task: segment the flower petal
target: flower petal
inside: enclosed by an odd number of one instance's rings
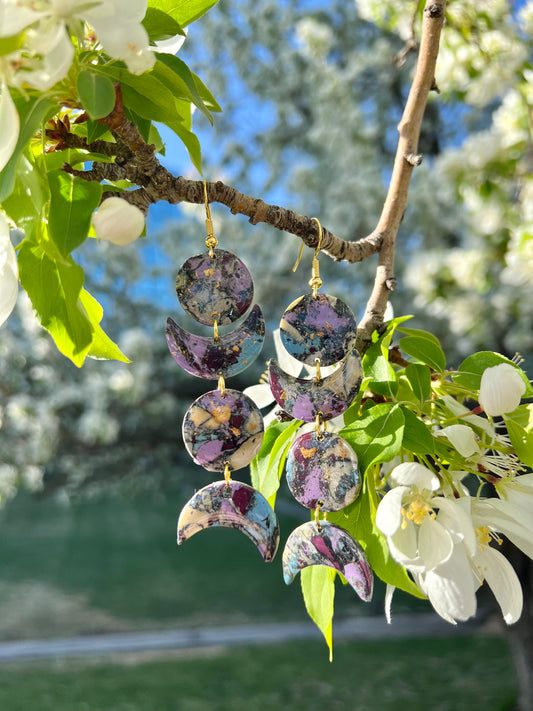
[[[487,415],[496,416],[511,412],[517,408],[527,388],[517,369],[508,363],[501,363],[492,367],[486,368],[482,375],[481,380],[479,398],[479,403]]]
[[[453,549],[453,544],[452,539],[448,531],[436,520],[434,520],[427,516],[419,528],[418,545],[419,554],[427,571],[431,570],[448,560],[452,553]]]
[[[444,428],[435,432],[435,435],[439,437],[442,436],[446,437],[459,454],[465,457],[470,457],[475,454],[481,452],[473,431],[468,425],[455,424]]]
[[[268,385],[260,383],[246,388],[243,392],[253,401],[256,405],[260,409],[269,405],[274,402],[274,398]]]
[[[469,554],[472,555],[476,552],[477,545],[475,531],[470,512],[470,497],[462,497],[456,501],[442,497],[435,497],[429,502],[440,509],[437,519],[451,534],[455,542],[462,541],[466,547]]]
[[[156,59],[154,53],[150,48],[148,34],[143,26],[130,21],[123,21],[118,24],[105,19],[92,22],[98,38],[105,50],[111,57],[123,60],[132,74],[140,75],[154,66]]]
[[[44,26],[28,33],[28,45],[32,52],[43,55],[39,65],[35,69],[18,73],[17,80],[22,81],[24,85],[30,86],[45,92],[66,76],[72,63],[74,55],[74,47],[63,22],[52,25],[47,32]]]
[[[19,33],[26,27],[32,24],[43,17],[44,13],[35,11],[20,4],[18,0],[3,0],[0,4],[0,37],[11,37]]]
[[[140,209],[118,197],[111,197],[106,199],[92,217],[92,223],[97,237],[121,246],[127,245],[138,239],[144,230],[145,222],[144,216]]]
[[[453,624],[458,620],[463,621],[475,615],[477,605],[475,593],[475,582],[470,565],[463,548],[460,544],[455,546],[451,556],[447,561],[428,573],[424,577],[424,587],[430,601],[436,612],[442,617]]]
[[[504,535],[527,556],[533,560],[533,521],[530,512],[525,512],[521,509],[517,509],[507,502],[494,498],[484,500],[480,500],[476,502],[473,509],[474,515],[474,524],[478,526],[487,526],[491,529]]]
[[[440,482],[436,474],[423,465],[416,462],[406,462],[399,465],[393,469],[390,475],[390,481],[393,486],[404,485],[410,487],[415,486],[420,490],[429,490],[433,491],[439,489]]]
[[[395,533],[400,527],[402,519],[401,511],[403,495],[409,492],[408,487],[399,486],[387,492],[377,507],[375,523],[377,527],[384,535],[389,536]]]
[[[417,526],[410,521],[407,521],[405,527],[400,526],[396,532],[391,536],[387,537],[388,546],[392,557],[398,562],[415,572],[423,572],[425,568],[423,562],[418,554]]]
[[[12,155],[17,143],[20,129],[20,121],[18,113],[6,82],[4,80],[1,85],[0,106],[0,136],[2,137],[0,143],[0,171],[3,170]]]
[[[387,583],[386,587],[385,600],[385,616],[388,624],[391,624],[391,607],[393,595],[396,587],[392,585]]]
[[[19,291],[18,284],[18,265],[15,251],[11,243],[8,224],[0,212],[0,326],[4,323],[11,313],[15,305]]]
[[[520,618],[522,612],[523,600],[522,591],[519,579],[509,561],[498,551],[486,545],[476,553],[473,560],[493,592],[496,599],[501,608],[506,624],[512,624]]]

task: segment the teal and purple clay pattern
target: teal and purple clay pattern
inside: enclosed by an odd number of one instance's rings
[[[246,467],[256,455],[261,447],[264,431],[263,419],[260,412],[251,399],[238,390],[226,389],[223,395],[219,390],[210,391],[201,396],[190,406],[183,420],[183,439],[187,450],[196,463],[210,471],[224,472],[226,461],[231,471]]]
[[[214,482],[197,491],[180,513],[177,530],[177,541],[179,545],[199,531],[214,527],[236,528],[248,536],[256,546],[266,563],[274,558],[279,542],[279,527],[276,515],[264,496],[247,484],[230,480],[227,484],[225,481]]]
[[[357,456],[349,444],[338,435],[328,432],[319,433],[312,431],[302,435],[295,440],[289,450],[286,466],[287,483],[292,494],[297,501],[309,509],[314,510],[321,501],[321,511],[338,511],[352,503],[358,495],[361,487],[361,482],[358,470]]]
[[[293,581],[297,573],[304,568],[315,565],[325,565],[340,572],[362,600],[367,602],[371,599],[373,591],[373,574],[362,548],[347,531],[337,525],[325,520],[320,520],[320,528],[315,521],[308,522],[295,529],[288,538],[283,554],[283,572],[284,580],[287,585]]]
[[[341,300],[333,296],[319,293],[316,298],[311,294],[301,296],[288,307],[283,316],[280,324],[281,340],[288,353],[299,361],[314,366],[316,358],[320,358],[320,364],[325,366],[333,364],[343,359],[348,352],[354,348],[357,328],[354,316],[350,308]]]
[[[283,371],[275,359],[271,359],[269,367],[269,381],[272,394],[277,403],[283,410],[296,419],[308,422],[314,421],[320,412],[324,420],[329,420],[345,412],[356,397],[362,380],[362,370],[360,357],[357,351],[353,349],[335,371],[317,382],[315,378],[310,379],[296,378]]]
[[[176,277],[176,292],[181,305],[186,312],[197,321],[206,325],[213,325],[215,319],[220,326],[232,323],[247,311],[253,299],[253,283],[250,273],[242,261],[229,251],[215,249],[213,259],[208,252],[191,257],[184,262]]]
[[[225,377],[234,376],[248,367],[257,357],[261,351],[263,345],[265,333],[265,324],[261,309],[257,304],[240,328],[219,338],[218,342],[214,341],[213,337],[203,337],[192,334],[184,330],[169,317],[167,321],[166,336],[168,347],[176,363],[191,375],[202,378],[211,379],[217,379],[221,373]]]

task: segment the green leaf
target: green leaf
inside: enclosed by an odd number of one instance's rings
[[[213,124],[213,120],[210,111],[204,102],[197,88],[197,82],[203,86],[199,78],[194,75],[186,64],[177,57],[169,54],[162,53],[157,55],[157,60],[151,74],[157,77],[173,94],[177,98],[188,100],[196,105],[208,119]],[[215,100],[216,110],[221,110]]]
[[[185,27],[201,17],[205,13],[219,1],[217,0],[148,0],[148,8],[156,8],[172,17],[181,27]]]
[[[50,198],[48,184],[40,170],[36,170],[33,156],[22,155],[15,172],[16,178],[14,189],[8,197],[2,201],[2,207],[19,229],[23,230],[26,236],[31,238],[35,232],[39,231],[45,218],[45,208]]]
[[[31,139],[40,128],[45,120],[53,115],[57,107],[47,99],[42,97],[25,100],[18,98],[14,100],[19,114],[20,122],[20,129],[18,141],[13,153],[10,159],[0,174],[0,203],[2,203],[13,190],[15,186],[15,177],[17,165],[20,156]]]
[[[429,366],[437,372],[442,373],[446,366],[446,359],[441,347],[439,340],[432,334],[422,330],[399,327],[398,330],[407,335],[401,339],[399,344],[402,351],[416,359],[416,360]]]
[[[302,423],[298,419],[287,423],[272,422],[266,429],[261,449],[256,457],[250,464],[251,477],[252,485],[264,495],[272,507],[274,507],[276,496],[289,447]]]
[[[329,661],[331,662],[333,658],[332,635],[332,622],[334,610],[335,581],[336,571],[326,566],[311,566],[301,570],[301,584],[304,601],[308,613],[324,636],[329,649]]]
[[[431,391],[431,375],[430,371],[425,365],[417,364],[411,364],[405,368],[405,375],[411,387],[413,392],[420,404],[421,408],[426,400],[430,397]]]
[[[396,372],[388,360],[388,345],[384,346],[381,340],[371,346],[364,355],[362,360],[363,374],[371,379],[367,386],[374,392],[392,398],[397,394],[398,386]],[[385,349],[385,354],[382,350]]]
[[[167,13],[163,11],[158,7],[149,7],[142,22],[147,32],[151,42],[168,39],[177,35],[185,35],[184,31],[177,21]]]
[[[364,473],[373,463],[386,462],[392,460],[400,451],[402,444],[404,429],[404,416],[402,410],[396,405],[392,403],[374,405],[365,410],[359,419],[340,431],[340,435],[350,443],[358,455],[360,471]]]
[[[113,82],[106,75],[88,70],[84,70],[80,72],[77,81],[77,89],[80,100],[90,117],[95,120],[108,116],[114,109],[116,98]]]
[[[86,123],[86,133],[87,143],[89,144],[99,139],[106,140],[112,143],[112,135],[109,131],[107,126],[97,121],[93,121],[88,119]]]
[[[51,196],[49,219],[49,230],[50,236],[64,257],[81,244],[85,239],[89,230],[92,213],[99,205],[102,193],[102,188],[100,184],[95,182],[89,182],[61,171],[55,171],[48,174]]]
[[[18,258],[20,281],[27,292],[42,326],[50,332],[60,352],[73,361],[76,366],[81,367],[90,348],[93,336],[93,329],[84,312],[80,311],[79,298],[84,279],[83,270],[70,259],[56,262],[45,253],[41,245],[26,240],[22,242],[18,252]]]
[[[88,356],[95,359],[116,360],[129,363],[130,359],[124,355],[117,345],[111,340],[99,325],[103,316],[103,309],[97,300],[88,292],[83,288],[80,293],[80,302],[93,328],[93,336],[90,348],[88,352]]]
[[[402,446],[404,448],[415,454],[433,454],[435,450],[434,440],[430,432],[425,424],[417,415],[410,411],[407,407],[401,406],[401,409],[404,416],[405,423]]]
[[[375,525],[375,518],[377,506],[377,497],[373,482],[373,472],[371,471],[364,477],[362,490],[358,498],[348,507],[341,511],[328,514],[328,519],[346,529],[361,545],[375,574],[383,581],[419,598],[425,598],[410,578],[404,567],[395,562],[390,555],[386,539]]]
[[[520,405],[516,410],[503,416],[511,442],[520,461],[529,467],[533,468],[533,404]]]
[[[479,390],[483,372],[486,368],[505,363],[514,367],[523,379],[526,386],[524,397],[533,397],[533,389],[529,381],[525,372],[512,361],[504,356],[498,353],[490,351],[481,351],[466,358],[460,365],[457,372],[453,373],[452,377],[455,382],[464,387],[473,390]]]

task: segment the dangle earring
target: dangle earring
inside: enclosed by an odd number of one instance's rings
[[[224,479],[207,485],[195,493],[181,511],[178,522],[178,545],[205,528],[221,526],[239,529],[252,540],[267,563],[273,559],[279,543],[279,528],[276,515],[264,497],[251,486],[231,479],[231,472],[247,466],[259,451],[263,440],[264,426],[260,411],[244,393],[226,387],[225,378],[240,373],[256,359],[262,348],[265,332],[265,325],[261,309],[256,304],[240,328],[226,335],[219,334],[219,326],[230,324],[246,313],[253,300],[253,283],[248,269],[236,255],[216,248],[219,242],[214,235],[205,179],[203,185],[205,202],[208,251],[185,260],[176,278],[176,292],[182,308],[197,322],[214,327],[212,338],[186,333],[170,316],[167,320],[166,338],[170,352],[180,367],[193,376],[219,381],[217,388],[202,395],[190,406],[183,420],[183,439],[188,452],[196,463],[210,471],[224,473]]]
[[[287,481],[291,492],[298,502],[315,513],[314,520],[301,525],[290,534],[283,553],[283,572],[285,583],[290,584],[300,569],[313,565],[326,565],[341,572],[360,598],[366,601],[371,599],[373,588],[373,574],[361,546],[341,527],[326,520],[327,512],[341,510],[355,500],[361,488],[357,456],[348,443],[336,434],[327,431],[326,422],[344,412],[356,398],[362,379],[362,368],[359,353],[355,350],[356,322],[351,309],[341,300],[329,295],[317,293],[321,286],[318,257],[322,241],[322,228],[317,218],[312,218],[318,223],[318,240],[313,261],[311,281],[312,293],[300,297],[289,306],[282,317],[280,326],[282,343],[290,355],[306,365],[315,365],[315,377],[311,380],[294,377],[284,372],[273,358],[269,363],[269,380],[272,393],[279,406],[295,419],[315,423],[315,430],[299,436],[290,447],[286,462]],[[320,368],[339,362],[338,368],[331,375],[323,376]],[[303,246],[294,270],[299,266]]]

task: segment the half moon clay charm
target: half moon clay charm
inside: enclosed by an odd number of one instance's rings
[[[198,336],[185,331],[169,317],[167,321],[166,338],[169,349],[176,362],[188,373],[197,377],[212,379],[217,379],[221,373],[225,377],[236,375],[248,367],[257,357],[261,351],[263,344],[265,332],[265,324],[260,306],[256,305],[240,328],[231,333],[219,337],[216,343],[213,338]]]
[[[218,325],[225,325],[235,321],[248,310],[253,298],[253,283],[249,271],[242,261],[233,254],[224,250],[215,249],[213,259],[208,252],[191,257],[184,262],[176,277],[176,292],[181,305],[190,316],[200,323],[212,326],[216,320]]]
[[[338,511],[349,505],[359,494],[361,483],[357,465],[357,456],[349,444],[338,435],[326,431],[319,435],[315,430],[302,435],[295,440],[289,450],[286,466],[287,483],[294,498],[305,507],[314,511],[320,501],[322,511]]]
[[[224,471],[227,462],[231,471],[247,466],[258,452],[262,443],[264,431],[263,419],[260,412],[251,399],[238,390],[226,389],[223,395],[219,390],[210,391],[201,396],[190,406],[183,420],[183,437],[186,448],[195,462],[210,471]]]
[[[332,568],[340,572],[362,600],[367,601],[371,599],[373,591],[373,574],[362,548],[343,528],[323,519],[319,528],[316,522],[310,521],[296,528],[289,536],[283,554],[283,574],[285,583],[290,584],[298,572],[305,567],[316,565],[324,565]]]
[[[199,531],[212,527],[237,528],[249,537],[258,549],[265,562],[271,562],[275,555],[279,542],[279,527],[276,514],[263,496],[249,485],[234,481],[218,481],[210,484],[196,492],[180,513],[177,529],[177,540],[178,546]]]
[[[362,370],[360,356],[354,348],[346,357],[335,371],[317,382],[315,378],[311,379],[296,378],[283,371],[275,359],[271,359],[269,369],[269,380],[271,391],[276,401],[282,409],[296,419],[308,422],[314,421],[320,412],[324,420],[329,420],[345,412],[356,397],[362,380]]]
[[[301,296],[288,307],[283,316],[280,325],[282,343],[291,356],[308,365],[314,365],[316,358],[320,358],[320,365],[325,366],[331,365],[343,359],[348,352],[354,348],[356,336],[356,321],[350,308],[341,300],[333,296],[319,293],[316,298],[311,294]]]

